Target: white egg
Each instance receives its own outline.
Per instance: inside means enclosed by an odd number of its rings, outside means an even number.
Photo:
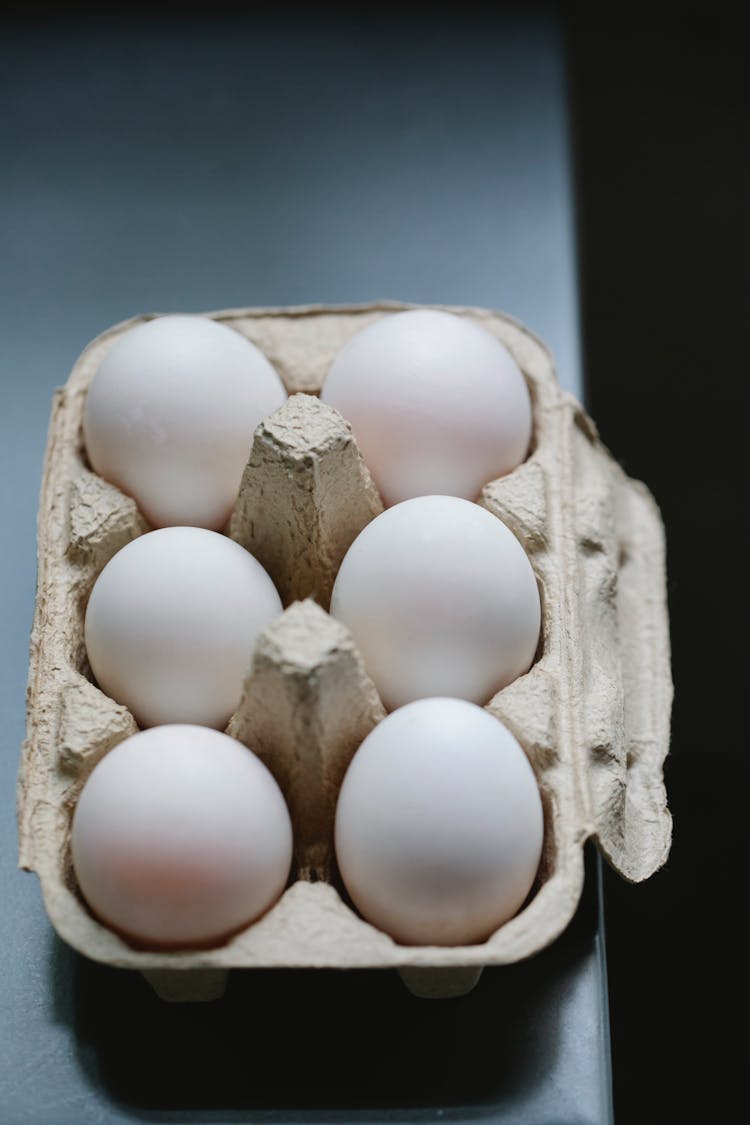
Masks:
[[[85,443],[91,465],[97,473],[135,499],[151,526],[192,525],[218,530],[227,524],[251,448],[254,431],[262,419],[284,404],[287,396],[278,374],[257,347],[232,328],[204,317],[176,315],[154,319],[129,330],[110,347],[87,392],[84,420]]]
[[[483,703],[530,667],[538,645],[541,613],[539,595],[534,572],[520,542],[500,520],[474,503],[453,497],[432,496],[411,499],[386,510],[363,529],[343,559],[332,590],[331,613],[352,631],[368,671],[389,710],[425,696],[448,695]]]
[[[85,615],[85,644],[94,677],[104,692],[130,709],[141,727],[165,723],[194,723],[222,729],[238,705],[258,634],[282,611],[281,600],[270,578],[258,561],[236,542],[215,532],[193,527],[173,527],[147,533],[122,548],[103,569],[92,590]]]
[[[521,747],[503,724],[476,705],[449,698],[431,698],[412,703],[386,717],[364,740],[351,762],[340,791],[335,824],[335,847],[340,872],[351,898],[366,919],[404,944],[456,945],[481,942],[518,911],[532,887],[541,856],[544,814],[534,773]]]
[[[531,436],[532,412],[529,392],[522,373],[505,346],[485,329],[468,320],[445,311],[421,309],[386,316],[359,332],[338,355],[325,381],[320,398],[340,411],[351,424],[360,450],[386,505],[424,494],[447,494],[474,500],[485,483],[510,472],[526,458]]]
[[[196,726],[168,725],[137,734],[118,745],[96,766],[83,789],[75,811],[72,832],[72,858],[78,885],[94,913],[106,924],[139,943],[158,946],[203,945],[218,942],[256,919],[279,898],[287,881],[292,857],[292,831],[289,814],[279,787],[266,766],[244,746],[224,734]]]

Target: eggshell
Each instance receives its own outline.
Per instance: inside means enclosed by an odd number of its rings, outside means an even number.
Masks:
[[[503,522],[479,506],[451,496],[417,497],[386,510],[367,525],[347,551],[332,590],[331,613],[350,628],[385,705],[389,710],[424,696],[451,695],[482,703],[530,668],[538,644],[540,625],[540,600],[534,572],[521,544]]]
[[[335,822],[336,857],[346,888],[364,917],[404,944],[461,945],[482,941],[517,912],[530,890],[540,861],[543,836],[543,810],[533,771],[519,744],[506,727],[485,710],[463,700],[436,698],[416,701],[390,714],[368,735],[354,756],[341,787]]]
[[[77,881],[92,910],[107,924],[138,943],[153,946],[200,945],[217,942],[256,919],[278,899],[288,878],[292,853],[292,827],[282,794],[268,769],[244,746],[219,732],[188,725],[166,725],[136,735],[117,745],[96,767],[82,790],[72,823],[72,858]]]
[[[194,723],[223,729],[238,703],[258,633],[283,609],[277,591],[259,562],[237,543],[215,532],[193,527],[162,528],[137,538],[117,552],[99,575],[89,599],[85,621],[85,644],[92,670],[103,692],[130,709],[141,727],[167,723]]]
[[[387,506],[418,495],[446,494],[474,500],[484,484],[511,471],[526,458],[531,436],[532,412],[529,392],[519,367],[505,346],[484,328],[444,310],[418,309],[387,316],[359,332],[336,357],[320,393],[323,400],[338,409],[351,423],[362,454]]]
[[[233,329],[204,317],[176,315],[161,317],[136,326],[119,339],[106,354],[88,390],[83,424],[86,448],[94,471],[135,499],[151,526],[190,525],[219,530],[230,516],[257,424],[285,401],[286,393],[275,370],[258,348]]]

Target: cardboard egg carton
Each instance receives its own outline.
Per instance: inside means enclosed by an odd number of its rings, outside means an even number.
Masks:
[[[71,815],[85,778],[108,750],[138,729],[131,714],[93,684],[83,639],[84,612],[95,577],[118,549],[148,528],[133,501],[90,471],[82,445],[82,417],[86,389],[107,350],[123,333],[146,318],[137,318],[108,330],[87,347],[54,400],[39,508],[37,601],[31,644],[27,732],[19,780],[20,864],[39,875],[49,917],[62,939],[92,959],[142,971],[164,998],[197,999],[219,994],[228,969],[260,967],[394,967],[417,995],[457,995],[474,985],[483,965],[517,962],[551,943],[572,920],[583,886],[583,843],[593,837],[610,864],[631,882],[646,879],[666,860],[672,834],[661,769],[668,748],[671,693],[663,530],[657,508],[644,485],[628,479],[598,439],[594,424],[577,401],[559,388],[548,350],[516,320],[483,309],[450,309],[488,328],[511,350],[527,381],[535,410],[532,450],[519,469],[485,486],[479,502],[505,522],[522,542],[537,575],[542,601],[542,636],[534,667],[491,699],[486,707],[512,730],[533,764],[545,811],[545,842],[536,884],[522,910],[482,944],[450,948],[402,946],[363,920],[349,903],[337,873],[332,843],[336,795],[352,753],[385,712],[348,630],[326,613],[335,573],[351,541],[383,507],[346,421],[316,397],[333,358],[353,334],[382,315],[412,306],[384,302],[370,306],[235,310],[210,315],[252,339],[276,367],[291,397],[258,427],[228,532],[257,556],[274,579],[287,609],[260,635],[240,706],[227,729],[266,761],[284,791],[295,829],[295,860],[288,888],[269,913],[216,949],[157,953],[135,948],[93,918],[76,888],[70,857]]]

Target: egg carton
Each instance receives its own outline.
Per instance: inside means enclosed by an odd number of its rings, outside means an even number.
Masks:
[[[657,507],[644,484],[628,479],[599,440],[595,426],[578,401],[559,387],[548,349],[520,323],[500,313],[474,308],[448,309],[487,328],[508,347],[526,378],[533,402],[534,424],[531,452],[521,467],[484,487],[478,502],[506,523],[521,541],[536,572],[542,601],[542,632],[535,662],[529,672],[495,695],[486,707],[512,730],[534,767],[546,815],[543,854],[535,885],[520,912],[480,944],[455,947],[403,946],[359,917],[348,899],[335,866],[332,834],[337,794],[350,757],[385,711],[349,631],[326,612],[337,567],[355,536],[383,507],[346,421],[316,396],[335,355],[354,334],[383,315],[414,306],[387,302],[367,306],[246,309],[208,314],[251,339],[275,365],[291,397],[258,427],[228,532],[260,559],[273,578],[287,609],[258,639],[241,703],[227,729],[264,759],[285,793],[294,826],[295,856],[290,882],[278,903],[260,919],[217,948],[165,953],[136,948],[93,918],[76,887],[70,852],[71,818],[82,785],[102,755],[138,729],[131,714],[93,684],[84,644],[84,612],[95,577],[116,551],[149,528],[133,501],[90,471],[83,445],[82,418],[87,386],[108,349],[122,334],[149,317],[134,318],[103,333],[84,350],[65,386],[54,395],[38,519],[38,590],[31,643],[27,731],[19,779],[20,865],[38,873],[49,918],[63,940],[93,960],[141,971],[166,999],[208,999],[221,993],[228,969],[257,967],[396,968],[411,991],[424,996],[459,995],[474,986],[483,966],[516,962],[548,946],[571,921],[583,889],[583,843],[592,837],[612,867],[631,882],[643,881],[665,862],[672,831],[661,770],[668,747],[671,694],[663,531]]]

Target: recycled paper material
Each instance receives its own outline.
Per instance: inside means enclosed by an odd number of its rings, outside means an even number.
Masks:
[[[454,994],[473,983],[481,966],[522,960],[549,944],[570,922],[582,891],[584,842],[592,836],[611,865],[631,882],[646,879],[666,860],[672,834],[661,769],[668,748],[671,693],[663,528],[654,502],[644,484],[628,479],[599,440],[595,426],[580,404],[557,384],[550,353],[526,328],[505,315],[480,309],[450,309],[483,325],[509,348],[529,384],[535,416],[531,455],[517,470],[485,487],[478,501],[516,533],[535,568],[542,599],[542,638],[532,670],[496,695],[486,706],[511,729],[530,759],[540,785],[545,813],[545,844],[537,881],[525,907],[482,944],[452,948],[402,946],[361,919],[344,898],[331,849],[336,795],[351,755],[385,712],[349,632],[326,613],[335,572],[352,539],[383,508],[347,422],[315,396],[336,353],[359,330],[379,317],[411,306],[387,302],[368,306],[238,310],[209,314],[253,340],[275,366],[292,397],[259,426],[228,531],[267,566],[288,608],[259,638],[240,707],[227,729],[263,757],[284,790],[295,828],[295,877],[279,902],[261,919],[215,950],[156,953],[134,948],[94,919],[76,889],[69,846],[72,811],[84,780],[103,755],[138,728],[129,712],[99,691],[92,681],[83,639],[84,610],[95,578],[116,551],[149,528],[133,501],[90,471],[82,444],[82,415],[87,386],[109,346],[144,316],[111,328],[88,346],[54,400],[39,508],[37,601],[31,644],[27,733],[19,779],[20,864],[38,873],[51,922],[66,941],[92,959],[142,970],[166,996],[178,993],[182,978],[191,997],[204,979],[212,996],[218,971],[233,967],[398,967],[411,988],[425,995]]]

